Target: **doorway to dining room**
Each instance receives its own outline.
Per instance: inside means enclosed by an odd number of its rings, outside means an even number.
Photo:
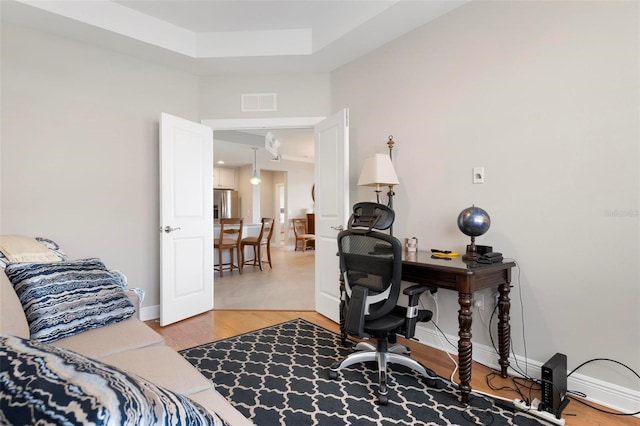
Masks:
[[[295,239],[290,224],[292,217],[304,217],[313,210],[313,202],[311,194],[314,170],[313,156],[298,161],[283,150],[282,155],[277,158],[269,159],[260,164],[260,150],[258,154],[259,174],[262,179],[259,192],[267,194],[268,202],[260,201],[259,214],[253,213],[256,209],[252,200],[251,212],[247,212],[246,203],[241,201],[242,215],[245,219],[245,223],[253,223],[261,216],[275,218],[277,225],[274,230],[271,246],[273,269],[264,263],[262,272],[257,266],[245,265],[242,274],[225,272],[222,279],[217,272],[214,276],[214,309],[274,309],[315,310],[315,254],[313,250],[302,252],[293,249]],[[254,135],[270,131],[277,134],[279,129],[269,128],[252,129],[239,126],[237,131],[244,131]],[[296,124],[296,135],[303,131],[309,132],[307,137],[313,146],[313,126],[306,124],[302,130]],[[214,130],[214,159],[220,158],[216,155],[216,127],[212,126]],[[238,184],[243,185],[246,172],[239,172],[237,176],[241,180]],[[306,182],[305,174],[302,170],[303,165],[309,170],[308,175],[311,180]],[[295,169],[283,172],[289,164]],[[224,132],[234,131],[229,127],[224,127]],[[284,180],[276,177],[280,175],[286,175]],[[237,147],[246,151],[247,146]]]

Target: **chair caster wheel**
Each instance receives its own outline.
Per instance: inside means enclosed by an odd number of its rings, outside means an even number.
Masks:
[[[338,372],[336,371],[330,370],[329,373],[329,377],[332,379],[337,379],[338,377]]]
[[[388,405],[388,396],[386,395],[379,395],[378,401],[378,405],[382,405],[384,406]]]

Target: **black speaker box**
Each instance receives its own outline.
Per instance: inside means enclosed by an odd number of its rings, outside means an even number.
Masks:
[[[542,384],[542,392],[541,396],[542,404],[542,409],[553,414],[558,418],[560,418],[561,413],[565,406],[569,401],[566,397],[567,389],[567,358],[565,354],[557,353],[542,366],[541,374]]]

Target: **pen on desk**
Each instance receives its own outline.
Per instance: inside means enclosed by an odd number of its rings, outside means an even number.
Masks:
[[[448,254],[452,252],[447,250],[431,249],[431,252],[436,253],[441,253]]]

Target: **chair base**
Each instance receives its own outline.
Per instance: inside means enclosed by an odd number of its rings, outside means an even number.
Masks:
[[[222,277],[225,271],[229,272],[233,272],[233,270],[238,270],[239,273],[242,274],[243,263],[242,262],[242,254],[239,249],[233,248],[221,248],[224,250],[229,250],[230,256],[230,263],[222,263],[222,252],[219,247],[213,247],[219,251],[218,258],[218,264],[214,264],[214,273],[219,271],[219,276]],[[234,250],[237,250],[237,261],[234,262]]]
[[[268,264],[272,270],[271,256],[270,249],[269,245],[265,245],[265,243],[261,246],[256,244],[249,244],[245,243],[242,247],[242,254],[244,258],[244,248],[250,246],[252,247],[253,251],[253,259],[243,260],[242,264],[245,266],[247,265],[252,266],[259,266],[260,270],[263,271],[263,264]],[[262,246],[264,246],[266,248],[267,260],[262,260]]]
[[[352,365],[365,362],[376,362],[378,369],[378,380],[379,384],[378,393],[378,405],[388,405],[388,389],[387,384],[388,364],[392,363],[401,365],[417,372],[426,379],[432,381],[427,383],[430,387],[435,385],[433,378],[438,376],[433,371],[427,368],[417,361],[409,357],[411,350],[407,347],[402,345],[396,344],[388,348],[386,339],[378,339],[378,348],[366,342],[361,342],[354,346],[355,352],[347,356],[343,361],[335,363],[331,366],[329,374],[330,378],[337,379],[339,371]]]
[[[271,264],[268,260],[248,259],[243,264],[244,266],[248,266],[259,267],[262,272],[263,268],[262,265],[268,265],[272,270],[272,266]]]
[[[308,240],[310,241],[302,242],[296,242],[295,246],[294,251],[298,251],[299,248],[301,250],[299,251],[315,250],[315,240]]]
[[[241,274],[242,274],[242,264],[236,264],[224,263],[226,264],[218,265],[214,265],[214,272],[219,272],[221,278],[222,276],[223,278],[223,273],[226,272],[230,272],[230,273],[236,270]]]

